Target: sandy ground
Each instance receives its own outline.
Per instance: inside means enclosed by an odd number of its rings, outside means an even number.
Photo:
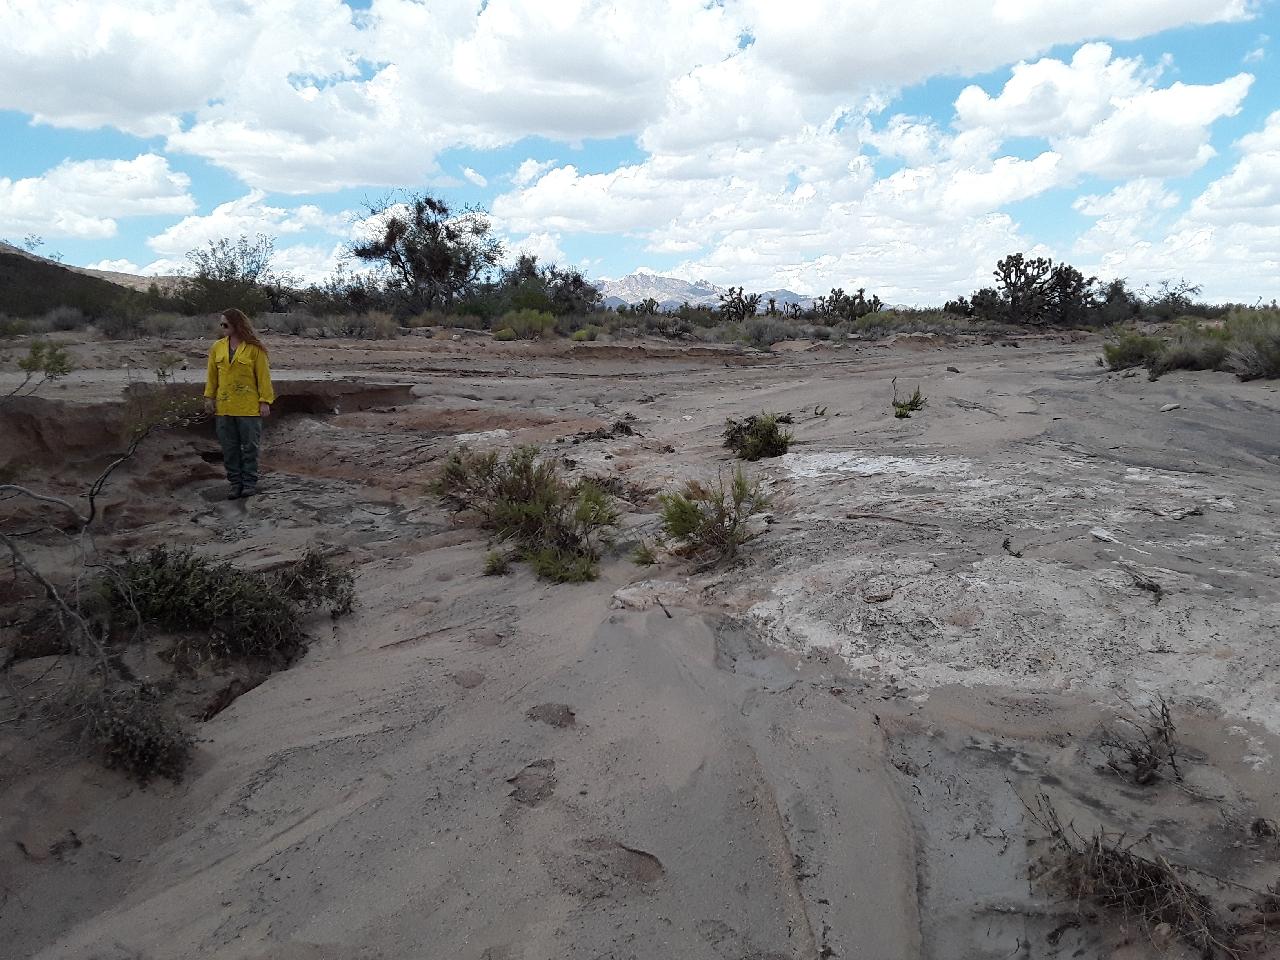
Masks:
[[[1192,956],[1136,921],[1086,917],[1034,876],[1046,846],[1025,808],[1043,794],[1076,826],[1150,835],[1155,850],[1214,875],[1258,888],[1280,877],[1280,843],[1249,833],[1254,819],[1280,817],[1280,546],[1280,393],[1219,374],[1179,373],[1153,383],[1100,370],[1097,340],[1065,337],[951,344],[926,338],[762,355],[676,345],[500,345],[469,335],[375,343],[275,341],[282,404],[265,437],[263,495],[245,505],[221,503],[215,443],[207,428],[164,438],[112,485],[99,542],[109,552],[160,542],[191,544],[251,566],[266,566],[321,541],[358,568],[355,616],[314,622],[311,652],[198,727],[197,762],[183,783],[138,787],[32,723],[0,723],[0,937],[5,955],[47,958],[458,958],[500,960],[1098,957]],[[628,492],[618,547],[593,584],[553,587],[526,572],[483,578],[484,536],[424,493],[440,461],[459,441],[484,450],[534,442],[577,475],[618,476]],[[775,499],[758,537],[733,567],[695,573],[674,558],[644,569],[626,559],[632,545],[657,534],[656,491],[732,469],[719,438],[725,416],[789,410],[797,440],[788,456],[755,465]],[[46,393],[56,404],[11,407],[5,455],[69,491],[108,448],[121,391],[165,351],[189,357],[180,381],[200,378],[203,344],[77,344],[78,374]],[[1186,779],[1139,788],[1104,770],[1100,730],[1159,694],[1173,702]],[[928,394],[929,406],[907,421],[889,415],[890,378]],[[630,415],[639,436],[574,443],[574,435]],[[1247,899],[1239,888],[1217,887],[1223,905]]]

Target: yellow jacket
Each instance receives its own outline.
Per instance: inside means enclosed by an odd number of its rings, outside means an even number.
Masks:
[[[275,396],[270,377],[267,354],[262,350],[247,343],[240,343],[233,359],[229,353],[229,339],[225,337],[214,342],[209,353],[206,385],[204,393],[205,398],[216,398],[215,413],[219,416],[259,416],[259,403],[273,404]]]

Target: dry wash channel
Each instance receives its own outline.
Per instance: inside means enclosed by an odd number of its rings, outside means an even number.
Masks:
[[[200,426],[159,436],[112,483],[96,542],[105,555],[166,542],[267,572],[316,544],[356,573],[352,615],[308,620],[308,652],[200,723],[186,777],[141,787],[96,765],[34,712],[2,714],[0,933],[19,955],[49,958],[586,958],[1116,957],[1268,955],[1276,903],[1265,892],[1280,876],[1277,683],[1276,392],[1209,374],[1175,374],[1151,384],[1098,371],[1094,346],[1027,337],[1018,349],[977,343],[907,351],[893,346],[728,361],[723,354],[514,352],[497,362],[459,354],[348,356],[361,373],[338,403],[303,403],[268,429],[263,494],[245,509],[203,497],[217,482],[212,440]],[[594,478],[612,492],[621,519],[593,583],[552,585],[517,563],[505,577],[483,575],[491,544],[469,515],[449,513],[426,489],[457,445],[503,452],[532,443],[570,478]],[[732,564],[698,567],[655,547],[656,566],[631,562],[636,544],[657,544],[661,492],[733,469],[720,440],[726,419],[771,411],[791,414],[791,452],[749,466],[773,502]],[[114,410],[78,405],[71,386],[53,492],[72,496],[111,446],[74,425]],[[892,377],[927,393],[928,405],[907,420],[892,416]],[[12,670],[21,697],[58,677],[34,656]],[[363,403],[361,380],[401,385]],[[1115,896],[1115,878],[1156,882]],[[1146,712],[1164,698],[1167,728]],[[1177,885],[1141,864],[1166,864]]]

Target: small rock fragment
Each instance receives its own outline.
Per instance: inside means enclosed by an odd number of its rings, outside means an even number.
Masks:
[[[1181,405],[1178,403],[1167,403],[1160,407],[1160,412],[1168,412],[1179,409]]]

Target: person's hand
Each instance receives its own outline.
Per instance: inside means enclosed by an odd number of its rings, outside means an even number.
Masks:
[[[270,405],[264,402],[260,402],[259,407],[259,414],[261,418],[266,418],[270,416]]]
[[[216,408],[214,398],[204,398],[204,408],[206,413],[213,414]]]

